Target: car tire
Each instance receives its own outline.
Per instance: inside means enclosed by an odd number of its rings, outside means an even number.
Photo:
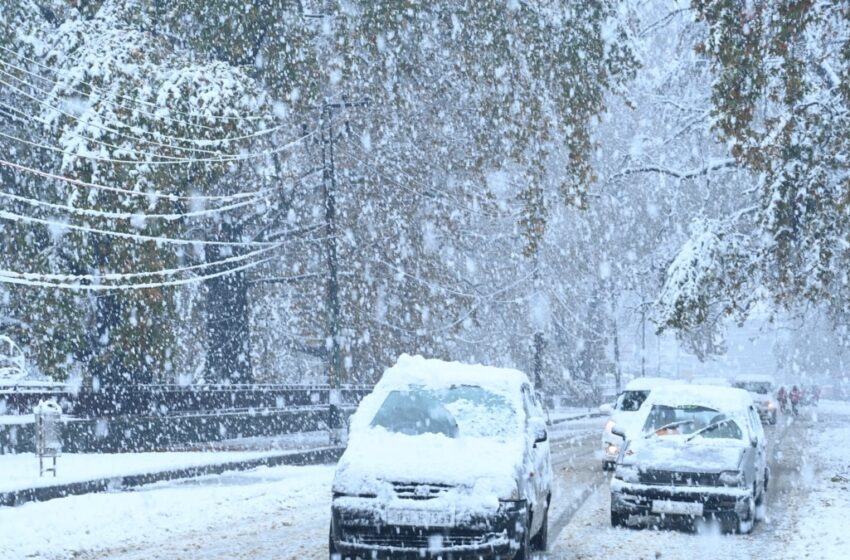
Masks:
[[[627,527],[628,514],[612,510],[610,514],[611,526],[614,527]]]
[[[614,469],[614,462],[607,461],[603,461],[602,466],[602,470],[605,471],[610,471]]]
[[[756,514],[756,504],[754,496],[750,496],[748,503],[748,512],[746,516],[742,517],[738,515],[734,515],[737,521],[735,529],[738,534],[749,534],[752,530],[754,525]]]
[[[754,521],[759,522],[765,521],[766,517],[766,509],[765,500],[767,488],[767,479],[766,477],[762,486],[761,492],[759,492],[755,500],[755,504]]]
[[[530,534],[531,526],[531,510],[527,508],[524,523],[524,530],[520,539],[520,546],[514,557],[514,560],[531,560],[531,538]]]
[[[332,528],[329,529],[328,548],[329,556],[329,560],[344,560],[340,554],[334,542]]]
[[[531,548],[535,551],[546,551],[548,546],[548,517],[549,507],[548,503],[544,512],[543,521],[541,527],[531,540]]]

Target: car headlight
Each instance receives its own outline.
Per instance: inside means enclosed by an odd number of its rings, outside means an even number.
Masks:
[[[767,401],[766,403],[767,409],[773,411],[776,407],[775,403],[772,401]]]
[[[744,478],[741,472],[737,471],[725,471],[720,473],[719,477],[719,481],[725,486],[733,487],[744,486]]]
[[[616,444],[610,443],[607,446],[606,451],[608,455],[617,455],[619,452],[619,448]]]
[[[509,501],[516,501],[521,499],[521,495],[518,482],[512,478],[501,478],[482,477],[477,478],[473,486],[473,494],[477,496],[488,495],[496,495],[500,500]]]
[[[613,420],[608,420],[607,424],[606,422],[605,430],[607,433],[611,433],[616,424]]]

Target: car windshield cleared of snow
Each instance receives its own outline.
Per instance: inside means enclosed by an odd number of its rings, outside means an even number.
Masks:
[[[617,403],[617,410],[629,412],[638,411],[649,394],[649,391],[625,391],[620,396]]]
[[[644,426],[643,431],[647,437],[654,436],[660,437],[677,435],[684,436],[699,435],[706,438],[743,439],[742,431],[735,421],[718,410],[706,407],[690,405],[680,406],[670,406],[657,404],[652,406]]]
[[[478,386],[461,385],[437,390],[414,385],[405,390],[394,390],[389,393],[371,422],[371,427],[380,427],[389,431],[409,435],[419,435],[429,433],[439,433],[451,438],[468,437],[488,437],[503,438],[516,432],[516,412],[509,402],[502,396]]]

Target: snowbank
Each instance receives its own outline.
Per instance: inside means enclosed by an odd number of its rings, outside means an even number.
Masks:
[[[790,558],[804,558],[816,553],[817,558],[847,558],[850,551],[850,536],[847,531],[847,521],[850,517],[850,403],[835,401],[823,401],[816,411],[823,423],[812,425],[812,446],[808,456],[818,464],[818,471],[802,470],[802,481],[808,489],[806,502],[799,508],[807,515],[802,515],[792,541]]]
[[[42,559],[93,558],[194,558],[207,557],[202,548],[217,558],[247,558],[266,557],[295,558],[316,557],[301,551],[304,541],[314,542],[325,550],[328,511],[330,506],[330,484],[333,468],[328,466],[262,468],[252,471],[151,485],[134,492],[78,496],[12,508],[0,508],[0,558],[38,558]],[[230,544],[226,538],[215,536],[241,530],[249,532],[253,546],[245,550],[244,543],[234,543],[234,550],[223,549]],[[306,524],[317,526],[316,534],[305,535],[305,524],[297,524],[308,515],[317,517]],[[258,554],[258,549],[266,550],[266,554]]]

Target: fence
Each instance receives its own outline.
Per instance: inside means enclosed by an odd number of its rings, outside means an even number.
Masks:
[[[32,410],[41,400],[54,399],[68,416],[64,429],[67,452],[104,452],[156,450],[243,437],[271,436],[292,433],[328,429],[330,396],[330,387],[326,385],[270,385],[131,385],[118,387],[86,388],[74,391],[60,385],[21,385],[0,387],[0,414],[31,417]],[[16,421],[0,423],[0,452],[33,452],[33,423]],[[350,414],[362,398],[372,390],[370,386],[343,386],[340,390],[340,407],[343,415]]]
[[[21,385],[0,386],[0,412],[7,414],[29,414],[41,400],[53,399],[61,406],[64,412],[78,418],[94,418],[124,416],[157,416],[242,410],[247,411],[282,409],[305,406],[328,405],[330,401],[330,387],[326,385],[280,385],[276,384],[226,385],[138,385],[101,387],[98,391],[88,386],[75,391],[60,385],[39,386]],[[349,386],[341,386],[341,405],[356,405],[360,399],[371,391],[371,386]]]

